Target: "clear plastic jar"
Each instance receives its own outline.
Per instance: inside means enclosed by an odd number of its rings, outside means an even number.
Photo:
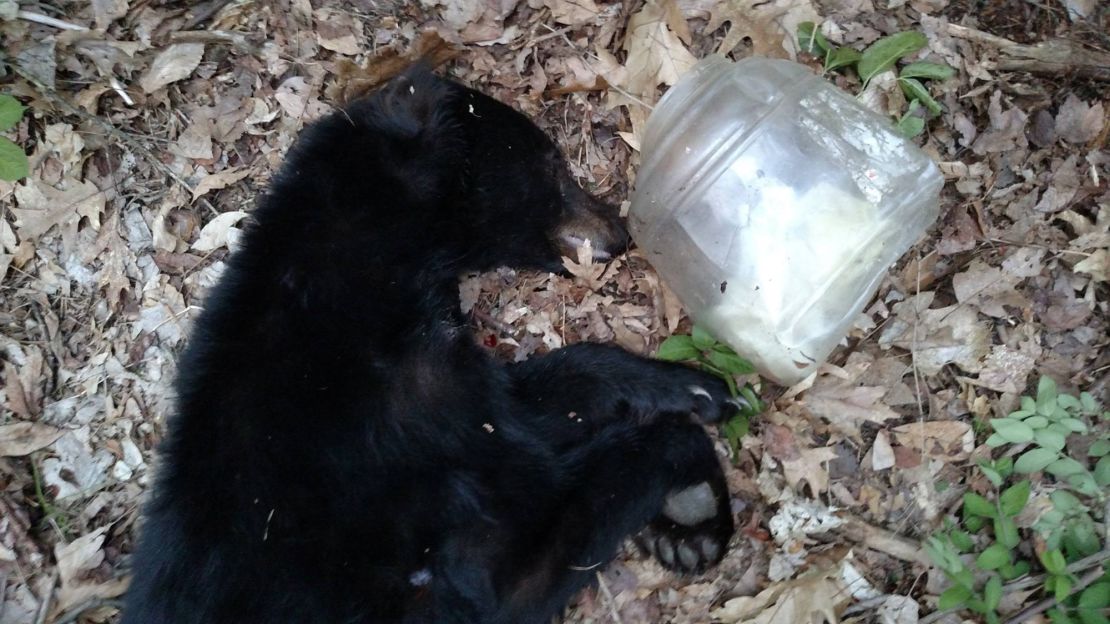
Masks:
[[[897,133],[889,120],[871,112],[849,95],[795,62],[751,57],[735,64],[717,55],[702,60],[663,97],[648,120],[642,146],[643,163],[638,173],[629,215],[631,235],[697,323],[753,362],[764,376],[787,385],[811,373],[846,334],[856,316],[873,295],[886,269],[917,241],[938,216],[942,175],[929,157]]]

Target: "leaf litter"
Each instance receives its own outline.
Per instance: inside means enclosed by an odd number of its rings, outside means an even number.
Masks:
[[[722,565],[699,578],[677,579],[630,547],[568,608],[567,622],[747,622],[850,621],[915,622],[935,607],[938,586],[915,583],[926,570],[914,545],[941,522],[970,483],[984,419],[1005,416],[1040,375],[1105,398],[1110,390],[1107,302],[1110,267],[1110,161],[1105,83],[1084,73],[1017,69],[989,36],[1023,44],[1070,38],[1096,51],[1110,48],[1105,18],[1090,2],[1004,3],[1013,10],[972,14],[963,0],[772,0],[651,0],[621,4],[596,0],[430,0],[405,4],[294,0],[271,3],[206,2],[187,8],[129,0],[57,1],[56,23],[23,17],[0,0],[0,34],[13,65],[2,87],[31,109],[6,135],[31,154],[31,176],[22,182],[0,182],[0,359],[0,623],[116,620],[138,513],[171,397],[174,358],[265,183],[304,124],[383,82],[420,56],[523,111],[557,139],[580,183],[614,204],[623,202],[633,181],[640,139],[650,107],[698,59],[712,52],[797,58],[796,24],[812,20],[832,43],[860,47],[902,31],[924,32],[927,44],[914,60],[949,63],[958,73],[934,91],[944,110],[921,141],[947,176],[940,223],[889,274],[855,328],[817,375],[789,389],[760,385],[769,408],[734,455],[718,441],[741,527]],[[566,262],[570,278],[501,269],[460,279],[460,299],[481,344],[509,362],[584,340],[612,342],[649,355],[665,337],[691,328],[678,302],[637,251],[602,265],[586,249]],[[876,76],[868,90],[881,109],[903,97],[897,86]],[[1003,602],[1011,614],[1037,597],[1017,591]],[[842,76],[833,78],[850,91],[861,86]]]

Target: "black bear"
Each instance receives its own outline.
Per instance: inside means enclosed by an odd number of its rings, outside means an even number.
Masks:
[[[589,238],[601,256],[621,252],[628,238],[613,211],[575,185],[555,144],[521,113],[474,91],[418,68],[305,130],[259,206],[220,282],[210,293],[179,366],[176,413],[170,419],[153,496],[147,506],[123,620],[124,624],[339,623],[549,623],[613,556],[624,539],[635,534],[664,565],[682,572],[699,572],[721,559],[734,528],[723,473],[704,427],[735,408],[722,381],[680,365],[648,360],[609,346],[582,343],[510,366],[497,362],[476,343],[458,306],[458,274],[505,265],[556,270],[576,243]]]

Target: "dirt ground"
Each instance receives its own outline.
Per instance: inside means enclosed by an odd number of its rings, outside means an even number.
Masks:
[[[913,57],[955,67],[955,76],[930,87],[944,110],[917,140],[946,174],[939,222],[889,273],[849,336],[816,377],[788,390],[765,382],[757,387],[769,406],[735,455],[720,441],[741,527],[722,566],[699,578],[677,579],[629,547],[568,610],[567,622],[959,622],[955,615],[929,616],[945,583],[920,550],[920,542],[958,508],[963,492],[986,487],[973,462],[986,456],[984,422],[1009,413],[1042,375],[1106,400],[1110,387],[1107,315],[1110,267],[1110,90],[1110,8],[1096,0],[573,0],[423,0],[418,3],[322,0],[123,0],[0,2],[0,92],[17,96],[29,111],[7,135],[30,154],[31,175],[20,182],[0,182],[0,407],[0,624],[114,622],[128,581],[128,561],[168,410],[175,356],[266,181],[306,123],[386,79],[418,54],[430,54],[452,76],[525,111],[559,142],[581,184],[615,204],[626,205],[648,107],[696,59],[717,51],[737,59],[756,54],[820,64],[797,49],[796,25],[813,20],[832,42],[861,49],[882,36],[910,29],[925,33],[929,45]],[[504,270],[463,278],[459,294],[480,342],[510,361],[583,340],[614,342],[649,355],[668,334],[689,332],[689,320],[642,256],[635,251],[607,265],[569,262],[574,279]],[[875,80],[864,99],[879,111],[900,112],[906,101],[891,81]],[[760,594],[762,605],[751,618],[722,608],[729,599]],[[1011,615],[1041,598],[1032,591],[1007,593]],[[853,93],[860,85],[850,72],[830,77]],[[1043,478],[1034,482],[1033,501],[1044,499],[1051,487]],[[1047,59],[1044,45],[1067,52]]]

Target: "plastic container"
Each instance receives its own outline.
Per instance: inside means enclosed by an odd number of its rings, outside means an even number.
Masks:
[[[814,371],[849,330],[854,319],[874,293],[887,268],[915,243],[938,216],[942,174],[926,154],[896,133],[890,121],[868,110],[852,97],[803,66],[784,60],[751,58],[735,63],[714,55],[701,61],[662,98],[648,120],[641,150],[643,158],[629,212],[631,235],[698,324],[754,363],[761,374],[783,384],[792,384]]]

